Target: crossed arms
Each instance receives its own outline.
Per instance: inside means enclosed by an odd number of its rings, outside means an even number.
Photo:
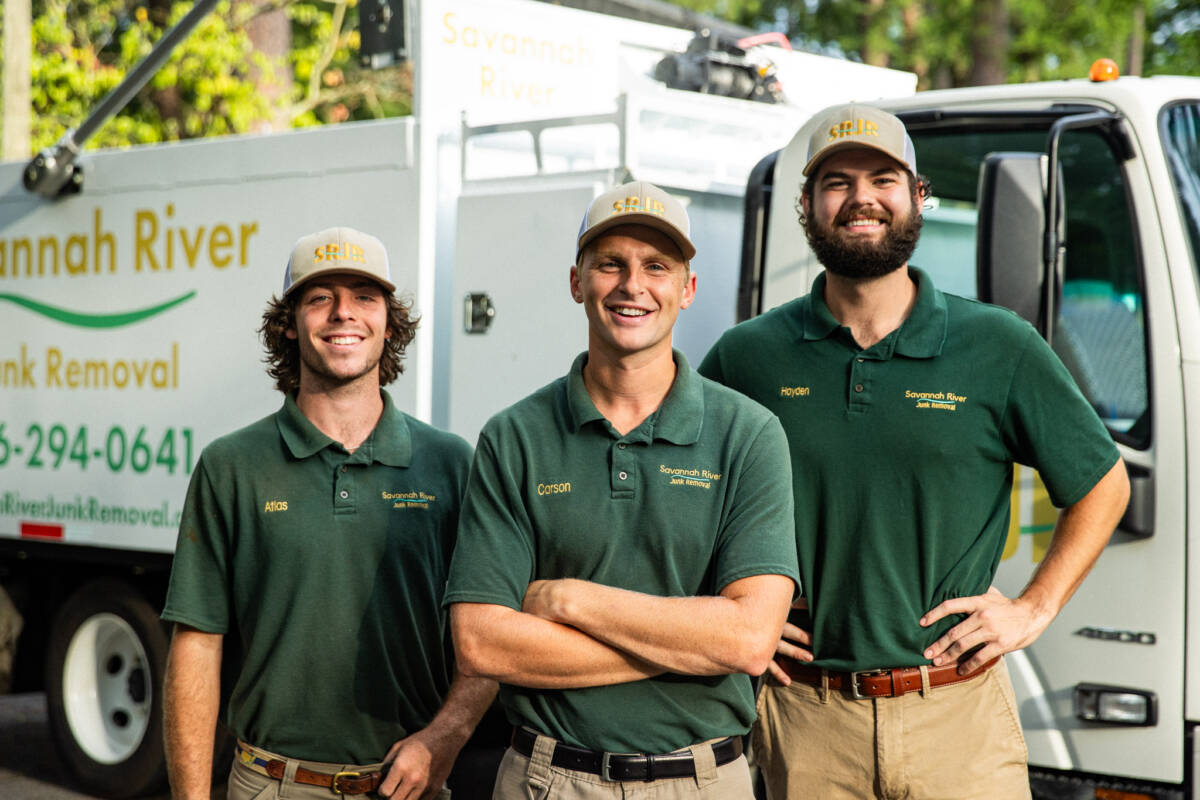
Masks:
[[[451,620],[458,667],[466,675],[491,678],[515,685],[553,689],[609,685],[642,679],[666,672],[695,675],[760,674],[767,668],[781,633],[794,586],[791,577],[765,573],[732,581],[715,596],[665,597],[650,595],[577,579],[538,580],[528,585],[520,611],[499,604],[457,603],[451,606]]]

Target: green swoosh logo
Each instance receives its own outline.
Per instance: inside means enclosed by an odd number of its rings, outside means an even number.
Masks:
[[[6,300],[33,312],[68,325],[87,328],[117,328],[145,320],[162,313],[193,298],[197,292],[193,290],[173,299],[152,307],[125,312],[110,314],[92,314],[73,311],[48,305],[19,295],[0,293],[0,300]]]

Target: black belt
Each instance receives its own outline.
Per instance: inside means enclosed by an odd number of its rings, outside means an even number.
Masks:
[[[556,742],[551,761],[552,766],[599,775],[607,781],[650,781],[667,778],[695,777],[696,769],[692,754],[688,751],[660,754],[623,754],[595,751]],[[743,755],[742,737],[730,737],[711,744],[717,767],[731,762]],[[518,727],[513,730],[511,745],[515,751],[528,757],[532,755],[537,734],[525,728]]]

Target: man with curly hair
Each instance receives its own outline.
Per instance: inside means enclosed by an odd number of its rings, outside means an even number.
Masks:
[[[282,297],[271,299],[261,327],[269,373],[285,397],[281,410],[206,447],[191,478],[163,618],[175,624],[164,693],[168,769],[175,798],[209,798],[214,730],[219,711],[238,740],[228,796],[240,800],[258,797],[322,798],[378,792],[382,797],[415,800],[439,794],[457,754],[495,694],[494,682],[456,675],[440,603],[471,454],[469,444],[398,411],[382,387],[397,377],[416,326],[408,305],[395,298],[384,247],[379,239],[348,228],[332,228],[301,238],[294,247],[284,277]]]

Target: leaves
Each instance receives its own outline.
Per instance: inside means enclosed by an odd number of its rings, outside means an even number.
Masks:
[[[176,2],[156,16],[143,6],[130,8],[110,0],[82,0],[67,7],[59,3],[35,4],[33,31],[34,48],[32,61],[33,145],[36,150],[54,143],[68,128],[79,125],[98,102],[121,82],[125,75],[190,8],[192,3]],[[248,78],[253,50],[245,31],[233,25],[230,5],[227,1],[206,17],[170,57],[167,63],[117,116],[106,122],[86,145],[90,148],[118,146],[250,130],[255,121],[264,118],[270,111]]]
[[[1092,62],[1101,56],[1116,59],[1124,73],[1196,73],[1200,68],[1200,0],[1098,0],[1084,4],[1068,0],[845,0],[675,0],[680,4],[759,29],[782,30],[802,47],[915,72],[921,89],[970,85],[983,79],[985,71],[975,69],[985,60],[996,59],[1003,81],[1014,82],[1085,77]],[[1145,65],[1128,63],[1134,36],[1145,47]],[[1142,32],[1142,14],[1147,21]]]
[[[300,126],[411,113],[411,68],[404,66],[371,72],[359,67],[356,0],[226,0],[200,22],[135,98],[85,144],[90,149],[256,131],[281,125]],[[93,109],[192,7],[192,0],[33,0],[32,145],[35,152],[55,142],[69,129],[78,126]],[[257,17],[274,12],[286,14],[285,35],[290,33],[291,45],[286,57],[274,58],[257,49],[248,28]],[[267,91],[268,85],[284,82],[283,91]]]

